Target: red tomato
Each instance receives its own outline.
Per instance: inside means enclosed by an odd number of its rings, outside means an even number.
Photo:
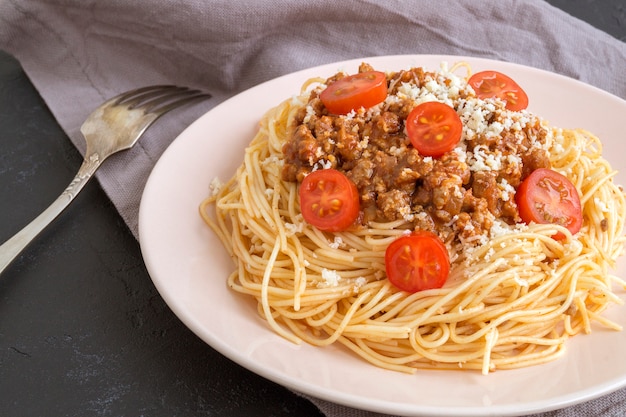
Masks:
[[[499,98],[506,102],[506,108],[513,111],[518,111],[527,108],[528,104],[528,97],[524,90],[511,78],[497,71],[482,71],[471,76],[468,83],[475,91],[478,97],[482,99],[489,98]]]
[[[323,231],[336,232],[345,230],[353,224],[358,216],[360,208],[358,191],[355,184],[346,176],[338,170],[332,169],[324,169],[315,171],[306,176],[300,186],[299,192],[301,211],[305,221]]]
[[[348,76],[331,83],[320,95],[321,100],[330,113],[339,114],[346,114],[361,107],[368,108],[373,106],[385,100],[387,93],[387,81],[384,73],[376,71],[369,71]]]
[[[564,176],[550,169],[540,168],[534,171],[521,183],[516,192],[516,202],[518,206],[520,216],[525,223],[558,224],[564,226],[573,234],[577,233],[581,228],[583,220],[580,198],[574,185]],[[554,238],[559,240],[565,237],[562,233],[558,233]]]
[[[462,130],[462,121],[454,109],[446,104],[438,102],[425,102],[415,107],[410,113],[406,120],[406,127],[407,133],[412,144],[422,155],[429,156],[438,157],[451,150],[458,144],[461,138]]]
[[[438,236],[428,231],[420,231],[403,236],[395,240],[387,247],[385,255],[385,262],[387,277],[392,284],[400,289],[411,293],[428,289],[441,288],[447,280],[450,267],[449,255],[445,246]]]

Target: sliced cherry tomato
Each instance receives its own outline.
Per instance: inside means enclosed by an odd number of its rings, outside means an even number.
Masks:
[[[577,233],[581,228],[583,220],[581,205],[579,195],[575,187],[568,178],[550,169],[540,168],[534,171],[521,183],[516,192],[516,201],[521,219],[526,223],[533,222],[543,224],[558,224],[564,226],[573,234]],[[561,241],[565,236],[559,232],[554,238]]]
[[[358,216],[360,208],[358,191],[355,184],[345,175],[336,169],[324,169],[315,171],[306,176],[300,185],[299,194],[302,215],[305,221],[323,231],[336,232],[345,230],[353,224]]]
[[[512,79],[504,74],[496,71],[482,71],[471,76],[468,83],[474,90],[479,98],[483,99],[488,98],[499,98],[506,102],[506,108],[513,111],[518,111],[527,108],[528,104],[528,97],[524,90]]]
[[[387,247],[385,255],[385,262],[387,277],[392,284],[400,289],[411,293],[428,289],[441,288],[447,280],[450,267],[449,255],[445,246],[438,236],[428,231],[420,231],[403,236],[395,240]]]
[[[384,73],[376,71],[369,71],[348,76],[331,83],[320,95],[321,100],[329,112],[336,114],[346,114],[362,107],[366,109],[384,101],[387,95],[387,81]]]
[[[424,102],[415,107],[409,114],[406,120],[406,128],[408,136],[413,146],[424,156],[429,156],[438,157],[451,150],[458,144],[461,138],[462,130],[462,121],[454,109],[446,104],[438,102]]]

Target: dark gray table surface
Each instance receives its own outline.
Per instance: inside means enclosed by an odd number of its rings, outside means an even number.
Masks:
[[[318,416],[322,416],[313,405],[284,388],[250,372],[217,353],[187,329],[167,307],[154,287],[143,263],[138,244],[95,180],[88,185],[75,201],[0,277],[0,416]],[[80,155],[60,128],[17,62],[0,50],[0,242],[5,241],[55,199],[73,177],[81,162]],[[626,3],[622,0],[548,0],[552,4],[626,42]]]

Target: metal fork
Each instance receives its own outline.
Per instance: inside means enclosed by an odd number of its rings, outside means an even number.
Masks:
[[[121,94],[107,101],[96,109],[81,126],[81,131],[86,141],[86,150],[83,162],[78,172],[69,185],[54,202],[28,225],[0,246],[0,274],[44,228],[52,222],[75,198],[106,158],[117,152],[131,148],[150,125],[164,114],[176,108],[209,98],[209,94],[184,87],[161,85],[141,88]]]

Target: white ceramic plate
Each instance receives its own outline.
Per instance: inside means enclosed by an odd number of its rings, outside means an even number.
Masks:
[[[487,376],[468,371],[419,371],[412,376],[379,369],[357,358],[340,347],[317,348],[307,345],[294,345],[275,335],[257,315],[253,301],[227,290],[226,279],[233,266],[225,250],[198,215],[198,205],[209,192],[209,184],[216,177],[226,181],[242,161],[243,150],[253,136],[259,120],[266,110],[298,92],[303,81],[312,76],[330,76],[340,69],[355,73],[360,62],[365,61],[382,70],[396,70],[416,65],[437,70],[442,61],[453,63],[462,60],[471,63],[473,70],[493,69],[505,72],[523,86],[530,98],[530,110],[548,119],[553,125],[570,128],[583,127],[603,138],[605,155],[615,167],[626,172],[626,143],[623,126],[626,102],[598,89],[565,77],[523,66],[475,58],[430,56],[394,56],[361,59],[326,65],[290,74],[257,86],[224,102],[197,120],[168,148],[153,170],[142,198],[139,222],[141,247],[150,274],[159,292],[176,315],[205,342],[229,358],[259,375],[290,388],[319,398],[361,409],[401,415],[458,416],[519,415],[555,409],[592,399],[626,385],[626,332],[607,331],[597,327],[591,335],[579,336],[569,341],[565,357],[552,363],[520,370],[499,371]],[[614,307],[608,313],[609,317],[626,327],[626,307]],[[622,276],[626,268],[622,261],[618,272]],[[616,180],[626,185],[626,177],[622,175]]]

